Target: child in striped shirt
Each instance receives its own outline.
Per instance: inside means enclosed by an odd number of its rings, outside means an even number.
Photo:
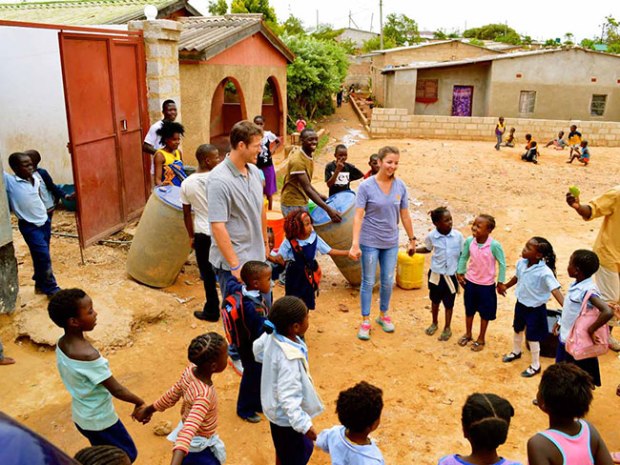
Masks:
[[[146,425],[155,412],[161,412],[174,406],[182,398],[181,420],[178,426],[167,438],[174,443],[172,465],[190,464],[211,465],[219,465],[224,463],[226,458],[224,444],[216,433],[218,416],[217,411],[217,396],[211,380],[213,374],[222,372],[227,367],[227,344],[224,337],[213,331],[193,339],[188,349],[188,358],[190,362],[177,382],[153,404],[143,407],[136,413],[135,418]]]

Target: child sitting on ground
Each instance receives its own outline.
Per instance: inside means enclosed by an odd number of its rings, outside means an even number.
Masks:
[[[515,128],[514,127],[510,128],[509,133],[503,145],[507,147],[514,147],[516,143],[515,135]]]
[[[219,320],[220,312],[219,298],[216,287],[216,276],[209,259],[211,243],[211,231],[208,216],[207,187],[211,170],[222,161],[216,146],[209,144],[203,144],[198,147],[195,155],[198,162],[198,170],[184,180],[181,185],[180,198],[183,208],[184,223],[189,236],[191,246],[195,251],[196,259],[202,280],[205,293],[205,303],[202,310],[194,312],[194,316],[201,320],[215,322]]]
[[[118,382],[111,373],[109,364],[84,336],[84,332],[92,331],[96,325],[97,315],[90,297],[82,289],[65,289],[57,292],[49,302],[48,311],[51,320],[64,330],[64,334],[58,341],[56,348],[56,357],[58,369],[63,383],[72,396],[72,418],[78,430],[93,446],[102,445],[109,445],[117,447],[124,451],[133,463],[138,455],[135,444],[119,418],[112,402],[112,397],[136,405],[131,418],[137,418],[137,414],[144,401]]]
[[[353,387],[339,393],[336,406],[336,412],[342,426],[336,426],[322,431],[318,436],[316,446],[330,454],[332,465],[381,465],[385,463],[381,452],[373,439],[369,438],[369,434],[376,430],[379,425],[383,405],[382,390],[366,382],[362,381]]]
[[[476,353],[484,349],[485,337],[489,321],[496,320],[497,302],[496,286],[500,294],[505,295],[504,285],[506,268],[504,251],[500,243],[490,236],[496,225],[495,220],[492,215],[480,214],[474,221],[472,225],[472,236],[465,240],[458,264],[457,279],[464,288],[464,302],[466,314],[466,333],[459,339],[458,344],[463,347],[473,340],[472,333],[473,320],[476,312],[480,314],[481,319],[479,336],[470,349]],[[497,285],[495,284],[496,268],[496,262],[499,266]]]
[[[554,149],[558,150],[562,150],[568,145],[566,141],[563,139],[564,135],[564,131],[559,131],[557,138],[554,139],[548,142],[545,146],[545,148],[547,148],[552,145],[553,145]]]
[[[181,420],[175,429],[166,438],[174,444],[171,465],[192,464],[219,465],[226,461],[225,445],[216,433],[218,422],[217,396],[212,380],[213,374],[220,373],[226,368],[228,355],[226,340],[219,333],[211,332],[194,338],[188,348],[188,358],[190,363],[185,369],[177,382],[153,404],[141,407],[135,415],[137,420],[145,424],[149,422],[154,412],[162,412],[172,407],[182,398]]]
[[[439,207],[429,213],[436,229],[427,236],[424,246],[416,248],[416,253],[429,253],[434,250],[428,275],[429,297],[431,301],[432,324],[425,331],[427,335],[432,336],[438,330],[438,315],[440,305],[443,301],[445,312],[445,326],[439,338],[440,341],[447,341],[452,336],[451,323],[455,298],[458,291],[458,282],[456,278],[456,273],[460,254],[463,247],[464,239],[460,231],[452,229],[452,217],[447,207]]]
[[[60,199],[71,200],[75,199],[76,195],[75,193],[69,194],[65,193],[59,186],[55,184],[49,173],[44,169],[39,167],[41,160],[41,156],[39,152],[31,149],[23,152],[31,158],[35,171],[32,176],[38,176],[41,182],[40,195],[43,202],[47,210],[48,217],[49,217],[51,221],[57,203]]]
[[[601,379],[598,358],[594,357],[577,360],[567,352],[565,346],[574,325],[580,313],[583,302],[587,298],[589,307],[595,306],[600,312],[598,319],[588,328],[588,333],[593,336],[593,343],[599,343],[595,331],[606,324],[612,317],[613,313],[609,306],[601,299],[599,291],[592,277],[599,270],[599,260],[597,255],[592,251],[581,249],[576,251],[571,255],[567,269],[569,277],[576,279],[568,289],[560,319],[554,329],[556,335],[559,328],[559,342],[556,357],[556,362],[568,361],[575,364],[590,374],[595,385],[601,387]]]
[[[531,356],[531,365],[521,373],[521,377],[531,377],[541,372],[540,357],[540,343],[548,336],[547,311],[546,304],[552,294],[559,304],[563,306],[564,298],[560,290],[560,285],[555,276],[555,265],[556,257],[552,246],[547,240],[541,237],[533,237],[526,244],[522,252],[522,258],[517,262],[515,276],[504,285],[506,290],[517,284],[515,293],[517,300],[514,312],[513,326],[514,330],[513,350],[502,358],[503,363],[509,363],[521,358],[522,352],[521,346],[523,342],[524,332],[529,345]]]
[[[156,185],[171,185],[180,186],[182,181],[187,177],[183,167],[182,151],[178,148],[181,142],[181,138],[184,134],[184,127],[179,123],[164,120],[160,129],[157,130],[157,135],[159,136],[164,147],[156,151],[154,157],[154,177]]]
[[[256,361],[263,364],[261,380],[261,402],[265,417],[269,420],[272,438],[279,463],[283,465],[303,465],[307,464],[313,451],[313,442],[318,438],[311,419],[320,414],[324,408],[313,384],[308,363],[308,348],[302,339],[309,327],[309,314],[306,306],[301,299],[291,296],[286,296],[279,299],[273,304],[266,327],[266,332],[254,343],[253,350]]]
[[[233,344],[237,347],[243,368],[243,372],[238,394],[237,407],[237,416],[251,423],[258,423],[261,419],[258,413],[262,412],[260,397],[261,364],[255,361],[252,350],[253,343],[263,332],[263,325],[269,311],[267,304],[261,295],[271,292],[271,268],[267,263],[258,261],[247,261],[241,269],[241,278],[243,285],[233,276],[227,281],[226,292],[227,297],[222,309],[222,314],[229,344]]]
[[[301,298],[310,310],[314,310],[316,307],[315,296],[319,292],[320,268],[316,259],[317,253],[326,254],[333,256],[348,256],[348,250],[332,249],[324,240],[317,235],[313,228],[310,215],[305,210],[294,210],[286,217],[284,227],[286,238],[282,243],[278,251],[277,259],[282,266],[287,260],[285,290],[286,296],[295,296]]]
[[[580,148],[575,149],[573,154],[567,163],[571,164],[576,157],[580,163],[581,162],[584,166],[587,166],[590,160],[590,154],[588,146],[588,141],[582,140],[580,144]]]
[[[590,375],[574,365],[566,363],[558,363],[547,368],[542,376],[537,395],[538,406],[549,418],[549,429],[538,433],[529,439],[527,445],[528,461],[529,465],[612,465],[612,459],[604,441],[594,426],[582,419],[587,413],[593,398],[592,392],[594,388]]]
[[[372,176],[376,174],[379,170],[379,158],[378,154],[374,153],[369,158],[368,165],[370,166],[370,170],[364,175],[364,179],[367,179]]]
[[[521,158],[523,161],[530,162],[537,164],[538,162],[538,158],[539,154],[537,146],[537,142],[532,140],[531,141],[531,137],[526,147],[527,151],[523,154]]]
[[[329,189],[329,195],[331,196],[339,192],[350,190],[350,183],[363,178],[364,174],[356,167],[352,164],[346,162],[348,155],[347,147],[342,144],[338,144],[335,149],[334,156],[336,160],[329,163],[325,167],[325,181]]]
[[[475,464],[520,465],[519,463],[502,458],[497,453],[497,448],[506,442],[511,419],[514,415],[514,410],[509,401],[494,394],[485,394],[475,393],[468,397],[463,407],[461,420],[463,433],[471,446],[471,454],[467,456],[456,454],[445,456],[439,460],[438,465],[471,465]]]

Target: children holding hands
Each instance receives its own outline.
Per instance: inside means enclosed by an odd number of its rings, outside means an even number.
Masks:
[[[522,258],[517,262],[515,276],[505,284],[505,290],[517,284],[515,294],[517,298],[513,323],[514,332],[513,350],[502,358],[502,362],[509,363],[521,358],[524,333],[529,344],[532,362],[529,367],[521,373],[522,377],[531,377],[541,372],[540,357],[540,342],[545,339],[549,331],[547,323],[547,313],[546,304],[552,294],[561,306],[564,302],[564,298],[560,290],[560,285],[555,276],[555,254],[552,246],[547,240],[541,237],[533,237],[526,243],[522,253]]]
[[[497,302],[496,287],[499,294],[506,295],[506,290],[504,285],[506,268],[504,251],[500,243],[490,236],[496,225],[495,220],[490,214],[479,214],[472,224],[472,236],[466,239],[458,262],[457,277],[458,281],[464,288],[464,301],[466,313],[466,333],[459,339],[458,344],[463,347],[473,340],[472,333],[473,320],[477,311],[481,318],[479,337],[472,345],[471,350],[475,352],[483,350],[485,343],[485,336],[489,321],[496,320]],[[497,285],[495,279],[497,273]]]
[[[439,338],[440,341],[447,341],[452,335],[451,322],[456,295],[458,291],[458,282],[456,276],[459,258],[464,242],[463,236],[459,231],[452,228],[453,223],[451,214],[446,207],[439,207],[429,212],[436,229],[425,238],[424,246],[416,248],[416,253],[428,253],[433,252],[428,278],[429,297],[431,301],[432,324],[425,330],[426,334],[430,336],[434,335],[438,328],[438,316],[440,304],[444,303],[445,313],[445,323],[444,328]]]

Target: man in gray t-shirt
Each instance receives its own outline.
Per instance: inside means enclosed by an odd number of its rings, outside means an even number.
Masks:
[[[231,275],[240,280],[240,269],[245,262],[252,260],[264,261],[267,247],[266,220],[263,202],[263,187],[258,168],[254,164],[261,149],[262,130],[249,121],[241,121],[232,128],[230,136],[232,150],[222,163],[212,170],[210,175],[207,194],[209,209],[208,215],[213,239],[210,254],[210,260],[218,277],[223,298],[225,298],[226,282]]]

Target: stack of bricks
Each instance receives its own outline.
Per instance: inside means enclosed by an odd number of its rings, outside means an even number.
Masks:
[[[495,141],[494,130],[498,117],[462,117],[419,115],[409,115],[407,109],[389,108],[374,108],[370,126],[370,135],[374,138],[415,138],[438,139]],[[534,139],[540,143],[544,143],[557,137],[557,132],[564,130],[567,138],[570,124],[575,124],[589,144],[595,146],[620,147],[620,122],[553,120],[514,118],[505,117],[507,129],[515,127],[518,142],[523,142],[525,133],[531,133]]]
[[[146,60],[146,72],[149,116],[151,124],[161,119],[162,104],[164,100],[171,99],[176,102],[179,113],[177,117],[180,121],[180,100],[181,95],[180,88],[180,79],[178,53],[178,44],[182,27],[180,22],[168,20],[147,20],[143,21],[131,21],[128,26],[128,30],[143,30]]]

